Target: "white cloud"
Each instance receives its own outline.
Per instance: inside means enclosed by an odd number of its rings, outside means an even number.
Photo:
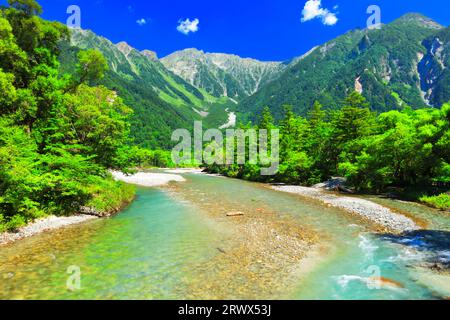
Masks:
[[[306,22],[317,18],[321,19],[323,24],[330,26],[334,25],[338,22],[337,13],[331,12],[327,9],[322,7],[321,0],[308,0],[305,5],[302,11],[302,17],[301,21]],[[337,6],[334,6],[333,10],[337,10]]]
[[[144,18],[140,18],[142,19],[138,19],[136,22],[139,26],[143,26],[147,24],[147,20]]]
[[[335,13],[328,12],[322,19],[323,23],[323,24],[331,26],[334,25],[338,22],[338,19]]]
[[[186,35],[187,35],[191,32],[194,33],[198,31],[199,29],[199,23],[200,23],[199,19],[195,19],[191,21],[190,19],[185,19],[187,20],[179,20],[179,24],[177,28],[178,31]]]
[[[304,8],[302,12],[302,22],[305,22],[314,19],[318,17],[322,17],[325,13],[326,15],[326,10],[322,8],[321,7],[321,0],[308,0],[305,4]]]

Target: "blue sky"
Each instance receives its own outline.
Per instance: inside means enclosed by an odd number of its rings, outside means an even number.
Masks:
[[[38,0],[44,9],[43,18],[65,22],[67,19],[66,9],[70,5],[77,4],[81,9],[81,28],[90,29],[114,42],[125,41],[138,49],[148,49],[156,51],[160,57],[181,49],[194,47],[209,52],[233,53],[245,57],[251,57],[263,60],[287,60],[304,53],[314,46],[323,43],[357,27],[364,28],[369,15],[365,13],[369,5],[379,5],[382,23],[387,23],[408,12],[419,12],[446,26],[450,23],[450,1],[444,0],[310,0],[303,15],[302,11],[307,0],[127,0],[118,1],[97,0]]]

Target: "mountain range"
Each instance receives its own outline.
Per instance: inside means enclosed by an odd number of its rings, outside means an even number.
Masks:
[[[170,138],[174,128],[192,128],[194,120],[203,119],[212,126],[217,126],[226,121],[228,115],[219,108],[215,108],[216,104],[221,106],[227,104],[227,99],[210,95],[202,89],[194,87],[167,69],[157,58],[154,52],[147,50],[141,52],[131,47],[125,42],[114,44],[107,39],[87,30],[73,29],[70,42],[62,43],[61,65],[62,72],[72,72],[75,67],[78,51],[86,49],[96,49],[102,52],[109,65],[109,69],[105,77],[100,83],[117,92],[134,111],[132,123],[132,134],[136,144],[153,148],[159,147],[167,148],[171,145]],[[210,112],[219,109],[218,123],[214,121],[216,112]]]
[[[282,115],[282,105],[290,103],[297,114],[306,115],[316,99],[327,109],[339,108],[347,94],[355,90],[363,94],[369,102],[372,109],[379,112],[403,108],[408,105],[414,108],[439,107],[450,99],[450,80],[449,61],[450,33],[449,29],[420,14],[408,14],[375,30],[354,30],[311,50],[303,55],[284,62],[265,62],[224,53],[208,53],[195,49],[181,50],[161,59],[151,50],[139,51],[124,42],[114,44],[107,39],[87,30],[73,29],[70,42],[62,43],[61,65],[63,71],[70,71],[76,66],[76,55],[79,50],[91,48],[100,50],[105,56],[109,64],[109,70],[102,84],[116,91],[135,112],[132,125],[132,134],[137,144],[147,147],[158,147],[167,148],[171,146],[170,137],[173,130],[179,128],[192,128],[194,120],[203,120],[205,127],[221,127],[235,111],[241,121],[256,120],[267,105],[278,120]]]
[[[419,14],[408,14],[391,23],[374,30],[353,30],[335,39],[313,49],[302,57],[294,59],[280,77],[240,103],[238,110],[252,119],[259,114],[264,106],[269,106],[277,117],[281,116],[281,105],[290,103],[297,114],[306,115],[316,99],[325,107],[331,109],[340,107],[343,100],[348,93],[355,90],[363,94],[369,102],[372,109],[379,112],[395,109],[400,109],[408,105],[414,108],[418,108],[430,106],[439,107],[450,99],[449,63],[450,57],[450,30]]]
[[[285,64],[278,62],[263,62],[253,59],[248,58],[244,59],[235,55],[216,53],[205,53],[196,49],[185,49],[187,50],[178,51],[162,59],[161,62],[171,71],[181,77],[193,86],[203,89],[215,96],[224,96],[239,101],[254,94],[271,81],[279,77],[285,69]]]

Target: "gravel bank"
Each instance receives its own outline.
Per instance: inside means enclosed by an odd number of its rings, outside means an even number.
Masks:
[[[40,233],[56,229],[63,227],[80,223],[93,219],[97,219],[97,217],[89,215],[75,215],[77,216],[62,217],[50,216],[36,221],[26,226],[21,228],[16,232],[8,232],[0,234],[0,245],[4,245],[22,239],[27,238]]]
[[[311,272],[319,261],[321,248],[325,249],[325,237],[311,228],[302,225],[300,221],[289,216],[281,216],[268,206],[260,204],[250,199],[237,202],[233,196],[221,196],[217,189],[207,186],[195,188],[185,188],[184,184],[172,184],[167,189],[172,198],[196,208],[196,212],[212,226],[217,238],[213,243],[217,251],[215,255],[210,258],[193,265],[195,275],[190,283],[190,288],[187,299],[262,299],[285,298],[295,291],[300,279],[305,278],[307,273]]]
[[[401,233],[420,229],[412,219],[394,212],[388,208],[367,200],[353,197],[339,196],[327,193],[319,189],[297,186],[272,186],[272,188],[279,191],[297,194],[323,201],[324,203],[359,215],[393,231]]]
[[[164,171],[165,173],[176,174],[190,174],[188,173],[195,174],[203,174],[203,169],[191,168],[182,168],[180,169],[167,169]]]
[[[137,173],[133,175],[125,175],[124,173],[116,171],[111,171],[111,173],[116,180],[122,181],[131,184],[147,187],[152,187],[161,186],[169,183],[170,182],[182,182],[186,181],[181,175],[173,174],[158,173],[142,172]]]

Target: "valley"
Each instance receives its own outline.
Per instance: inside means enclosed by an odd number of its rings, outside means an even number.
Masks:
[[[193,48],[179,51],[159,59],[155,52],[148,50],[138,51],[124,42],[116,44],[87,30],[73,30],[70,43],[72,49],[65,49],[62,66],[64,71],[70,71],[69,64],[76,49],[96,48],[108,58],[110,70],[104,82],[109,88],[117,89],[135,111],[134,127],[140,127],[139,131],[132,131],[137,143],[146,146],[167,148],[171,143],[162,137],[175,128],[191,127],[193,119],[202,119],[211,127],[219,127],[227,121],[226,108],[232,107],[238,111],[238,121],[256,120],[260,117],[264,106],[268,106],[276,119],[280,119],[283,104],[293,105],[296,114],[307,115],[316,100],[331,111],[340,107],[345,96],[355,89],[367,98],[372,110],[379,112],[404,109],[407,105],[413,108],[439,107],[450,99],[448,85],[449,29],[419,14],[408,14],[378,30],[354,30],[330,42],[314,48],[305,54],[284,62],[263,62],[230,54],[208,53]],[[210,106],[216,107],[215,116],[208,119]],[[155,131],[162,131],[155,138]],[[149,139],[153,139],[149,146]]]
[[[116,43],[90,29],[68,28],[64,23],[43,19],[43,8],[34,0],[8,0],[8,5],[0,6],[0,300],[220,300],[297,299],[332,300],[449,300],[450,280],[450,29],[419,13],[408,13],[377,29],[354,28],[285,61],[263,61],[230,53],[210,52],[188,46],[161,57],[152,45],[144,49],[132,34]],[[338,7],[327,9],[318,1],[308,1],[303,9],[301,24],[312,19],[326,29],[337,23]],[[195,43],[194,34],[208,24],[199,19],[184,18],[173,30],[181,44]],[[145,27],[162,27],[161,21],[141,17],[132,25],[144,34]],[[304,17],[311,5],[318,10],[316,17]],[[223,138],[226,130],[244,134]],[[131,22],[134,8],[126,8]]]

